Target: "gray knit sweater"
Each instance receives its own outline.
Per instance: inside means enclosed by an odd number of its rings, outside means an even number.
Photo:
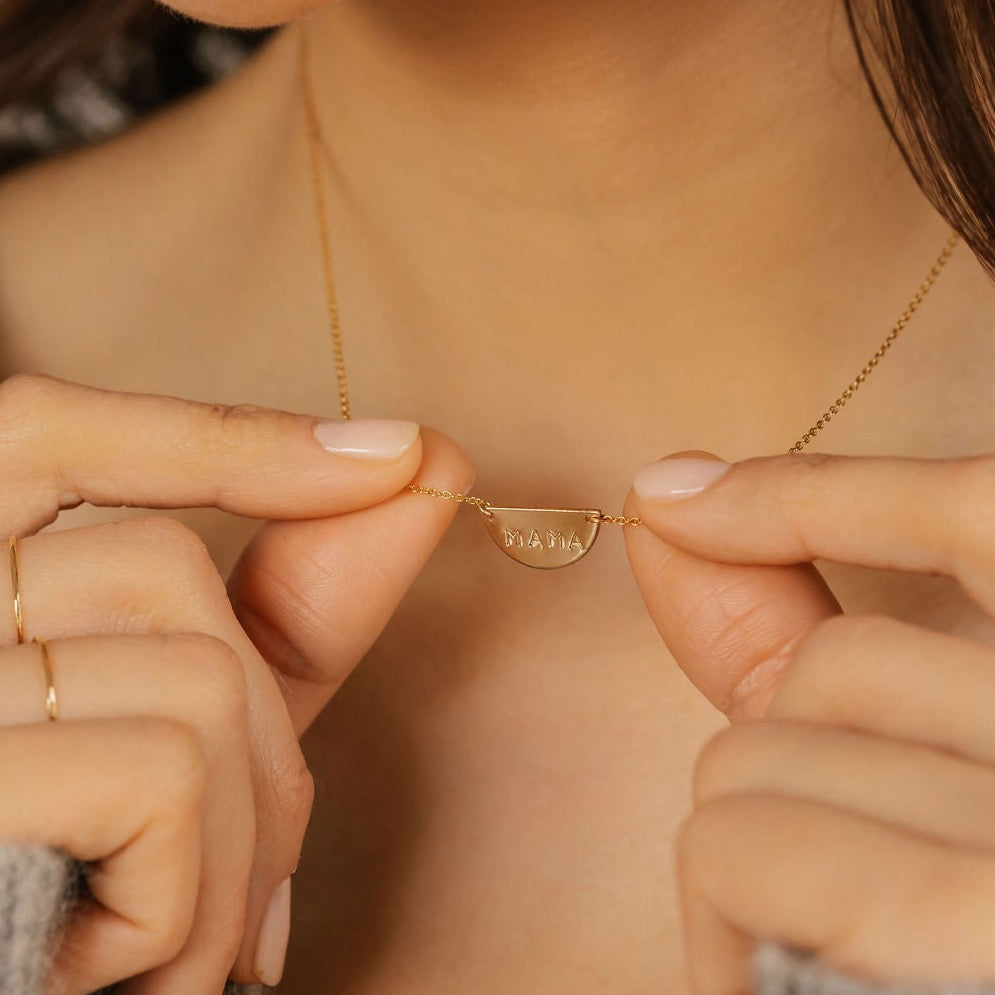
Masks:
[[[47,847],[0,844],[0,995],[41,995],[44,978],[61,923],[72,910],[82,878],[81,865],[57,851]],[[223,995],[262,995],[263,986],[244,986],[229,983]],[[114,995],[112,987],[95,995]]]
[[[80,866],[56,851],[43,847],[0,845],[0,995],[40,995],[43,979],[60,921],[71,911]],[[825,967],[812,958],[775,943],[763,942],[756,947],[754,995],[995,995],[995,981],[987,984],[907,985],[876,986]],[[223,995],[250,995],[263,992],[263,988],[228,984]],[[111,989],[97,995],[110,995]]]

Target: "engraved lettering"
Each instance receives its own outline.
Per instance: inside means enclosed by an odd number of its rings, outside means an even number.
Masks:
[[[552,569],[574,563],[588,552],[597,538],[600,522],[600,513],[590,509],[505,508],[492,505],[488,507],[486,527],[495,542],[507,556],[524,565],[541,569]]]

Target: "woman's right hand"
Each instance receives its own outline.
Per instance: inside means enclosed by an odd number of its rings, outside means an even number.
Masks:
[[[13,610],[0,615],[0,748],[0,790],[16,790],[18,802],[0,811],[0,838],[57,844],[95,865],[91,882],[100,905],[75,920],[56,960],[54,982],[79,995],[125,977],[127,995],[214,995],[226,979],[275,982],[282,956],[278,942],[289,876],[296,866],[313,788],[296,740],[368,649],[447,527],[457,505],[399,493],[415,474],[437,486],[465,490],[472,475],[465,457],[449,439],[401,423],[331,422],[253,407],[228,408],[156,396],[114,393],[29,374],[0,384],[0,530],[19,535],[20,585],[26,634],[49,639],[61,714],[58,723],[24,726],[44,719],[44,690],[37,646],[17,646]],[[208,506],[268,520],[243,554],[226,589],[199,537],[169,517],[148,517],[66,531],[36,533],[64,508],[81,504],[161,508]],[[13,605],[9,579],[0,602]]]

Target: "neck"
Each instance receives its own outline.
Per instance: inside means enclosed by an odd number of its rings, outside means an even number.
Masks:
[[[458,247],[468,228],[519,260],[533,248],[569,280],[569,257],[589,253],[579,267],[621,265],[659,274],[661,263],[677,267],[676,277],[720,270],[747,285],[807,261],[832,278],[866,243],[872,260],[882,244],[913,244],[904,281],[913,281],[944,230],[909,180],[862,81],[842,12],[835,0],[789,5],[780,0],[707,0],[692,5],[674,0],[514,0],[367,0],[335,4],[316,15],[310,26],[319,114],[342,199],[364,213],[367,224],[394,231],[429,260],[443,240]],[[914,229],[926,235],[917,243],[908,237]]]
[[[520,210],[607,223],[634,208],[675,219],[722,199],[723,213],[743,187],[748,201],[762,205],[775,190],[783,214],[785,194],[797,194],[802,218],[811,217],[810,194],[833,195],[835,211],[853,201],[855,177],[880,176],[886,137],[862,86],[843,17],[833,2],[787,5],[779,0],[678,2],[674,0],[539,0],[529,3],[464,0],[366,0],[329,7],[313,19],[316,73],[326,134],[345,179],[350,179],[359,161],[363,175],[400,169],[447,193],[502,212]]]
[[[332,5],[312,17],[309,30],[319,118],[333,176],[330,213],[347,341],[380,339],[386,349],[410,348],[422,367],[413,374],[431,393],[427,370],[491,369],[496,383],[527,361],[546,392],[559,390],[540,371],[557,369],[565,403],[599,395],[603,409],[656,408],[661,389],[684,394],[700,410],[700,390],[730,391],[727,404],[769,392],[772,372],[784,386],[767,413],[777,439],[811,414],[812,391],[833,392],[879,341],[940,247],[946,230],[906,174],[863,84],[841,12],[833,2],[793,5],[764,0],[686,4],[668,0],[508,0],[365,0]],[[296,47],[288,32],[281,48],[290,80]],[[708,385],[686,375],[695,368],[712,370]],[[294,162],[295,189],[304,174]],[[374,376],[360,364],[354,377]],[[634,353],[645,377],[633,373]],[[661,388],[660,370],[673,371]]]
[[[719,268],[753,278],[806,256],[825,264],[827,242],[849,254],[876,232],[891,240],[926,220],[932,238],[943,231],[910,182],[866,91],[837,0],[795,5],[776,0],[679,2],[675,0],[534,0],[528,4],[483,0],[365,0],[335,4],[315,15],[310,26],[319,113],[343,198],[361,206],[373,223],[430,228],[447,236],[470,221],[480,230],[551,237],[558,245],[610,246],[618,259],[635,253],[657,265],[661,246],[679,246],[694,271]],[[744,264],[744,233],[755,269]]]

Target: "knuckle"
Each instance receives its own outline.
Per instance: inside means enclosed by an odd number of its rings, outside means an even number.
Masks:
[[[186,946],[193,924],[190,911],[178,903],[167,901],[154,925],[146,934],[144,959],[157,966],[168,963],[176,958]]]
[[[159,590],[166,584],[171,592],[182,597],[194,596],[201,601],[208,597],[207,604],[214,604],[213,598],[223,594],[224,586],[209,550],[202,538],[192,529],[177,519],[164,515],[148,515],[124,520],[118,524],[128,544],[145,563],[154,564],[156,568],[143,571],[143,575]]]
[[[708,890],[708,882],[714,873],[721,873],[722,858],[727,851],[730,834],[734,831],[738,799],[733,796],[720,796],[704,802],[693,810],[680,825],[675,838],[674,851],[676,868],[682,891],[700,893]]]
[[[865,648],[869,643],[891,638],[898,632],[907,628],[907,623],[886,615],[877,613],[864,613],[841,617],[837,624],[842,628],[845,643],[841,648],[851,653]]]
[[[14,417],[44,409],[63,382],[51,376],[34,373],[17,373],[0,381],[0,412],[5,417]]]
[[[762,840],[770,840],[772,834],[785,819],[785,805],[792,802],[774,793],[762,791],[740,791],[710,798],[695,808],[679,827],[675,840],[676,869],[682,889],[691,889],[700,894],[716,893],[722,890],[731,869]]]
[[[244,404],[212,404],[208,406],[209,418],[209,430],[206,434],[206,444],[211,447],[213,457],[222,459],[235,453],[244,454],[247,448],[252,446],[258,435],[261,417],[269,413],[267,409],[257,405]]]
[[[843,653],[853,620],[841,615],[822,620],[800,639],[784,671],[779,684],[768,706],[767,716],[778,716],[793,715],[798,705],[822,700],[828,681]],[[825,666],[827,658],[834,662],[832,667]]]
[[[184,948],[192,925],[191,916],[166,899],[160,899],[158,904],[148,910],[142,922],[133,924],[129,930],[127,940],[121,952],[126,954],[125,963],[137,973],[149,971],[168,963],[176,958]],[[73,960],[85,955],[85,951],[78,948],[73,951]]]
[[[864,649],[870,643],[889,638],[898,629],[905,624],[885,615],[873,613],[863,613],[850,615],[838,614],[820,621],[799,643],[793,663],[800,668],[826,670],[826,658],[830,658],[830,664],[835,665],[843,658],[849,658],[857,651]]]
[[[674,838],[673,850],[674,856],[674,867],[681,891],[686,892],[693,886],[698,862],[699,837],[698,828],[698,814],[702,809],[697,807],[678,825]]]
[[[171,557],[183,563],[197,567],[205,567],[209,564],[214,569],[206,544],[195,531],[176,518],[163,515],[155,515],[138,518],[136,527],[147,542],[167,546]]]
[[[800,708],[800,714],[809,714],[813,708],[831,700],[834,688],[846,683],[850,663],[854,661],[854,650],[870,638],[874,638],[883,626],[893,622],[880,616],[869,615],[849,616],[840,614],[832,616],[818,623],[799,641],[768,707],[767,716],[782,716],[795,713]]]
[[[288,826],[292,834],[302,838],[310,817],[314,800],[315,789],[313,776],[307,767],[303,754],[296,746],[280,765],[275,777],[277,810],[282,825]],[[296,863],[297,854],[296,847],[293,858]]]
[[[850,616],[842,614],[836,614],[821,620],[799,641],[792,666],[803,666],[806,660],[827,653],[834,653],[842,649],[850,643],[852,634],[860,616]]]
[[[692,793],[695,804],[701,804],[721,793],[744,763],[748,763],[757,739],[758,728],[764,723],[756,722],[745,722],[721,730],[709,739],[696,757],[692,777]]]
[[[228,426],[235,426],[235,431],[242,424],[256,420],[266,409],[258,405],[243,403],[237,404],[212,404],[211,408],[215,416],[221,424]]]
[[[34,438],[51,417],[52,397],[61,382],[54,378],[38,374],[20,373],[11,376],[0,382],[0,447],[11,455],[30,453]]]
[[[0,381],[0,449],[7,470],[0,486],[16,480],[20,490],[26,485],[30,486],[35,510],[34,527],[38,528],[55,520],[61,509],[76,507],[84,500],[77,481],[60,456],[60,447],[56,441],[62,434],[54,430],[59,420],[74,427],[85,409],[85,402],[98,391],[79,384],[39,373],[18,373]],[[23,502],[23,494],[18,494],[18,503]]]
[[[910,628],[910,624],[885,615],[869,613],[857,615],[835,615],[820,622],[800,641],[766,712],[766,717],[815,718],[843,718],[854,701],[860,699],[860,688],[867,688],[869,677],[866,664],[869,649],[900,645]]]
[[[817,521],[825,504],[825,494],[830,483],[832,471],[839,459],[831,454],[817,453],[806,453],[784,458],[792,461],[791,487],[785,489],[782,498],[787,521],[791,522],[797,544],[807,553],[811,553],[814,545],[809,535],[809,523]]]
[[[244,667],[239,656],[227,642],[212,635],[201,633],[175,633],[166,636],[167,654],[181,667],[189,668],[190,677],[196,684],[195,706],[205,717],[205,724],[210,731],[228,735],[246,730],[248,718],[248,687]]]
[[[158,806],[163,812],[172,813],[183,811],[200,804],[207,778],[207,765],[198,735],[192,727],[178,720],[148,717],[137,720],[141,726],[143,740],[149,744],[153,753],[153,769],[149,770],[149,775],[156,787],[156,798]]]

